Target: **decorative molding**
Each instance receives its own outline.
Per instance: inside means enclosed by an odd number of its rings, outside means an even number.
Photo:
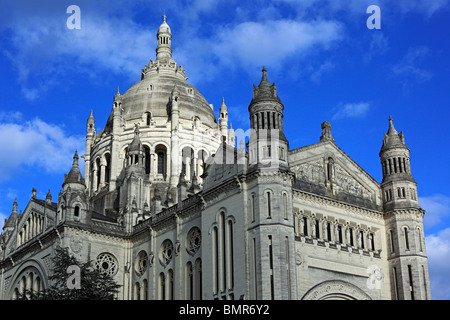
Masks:
[[[362,300],[372,300],[372,298],[361,289],[354,285],[350,283],[343,281],[335,280],[331,280],[320,283],[309,290],[302,298],[302,300],[325,300],[329,299]]]

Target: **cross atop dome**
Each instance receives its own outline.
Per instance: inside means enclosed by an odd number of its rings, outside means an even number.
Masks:
[[[172,57],[171,40],[172,36],[170,27],[169,26],[166,21],[167,16],[166,18],[165,12],[163,16],[163,21],[159,28],[157,33],[158,45],[156,51],[157,54],[156,59],[158,60],[167,61],[171,59]]]

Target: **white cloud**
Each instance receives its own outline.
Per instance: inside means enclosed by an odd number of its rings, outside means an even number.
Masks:
[[[445,195],[439,194],[425,197],[419,197],[419,202],[421,206],[425,211],[424,220],[424,225],[425,229],[433,227],[438,225],[443,222],[443,220],[450,217],[450,197]]]
[[[328,49],[344,37],[344,27],[340,22],[323,20],[309,22],[285,19],[278,20],[252,21],[243,22],[235,25],[219,26],[214,33],[206,35],[194,35],[182,43],[174,53],[175,60],[184,61],[193,82],[215,80],[222,70],[234,70],[254,72],[256,68],[260,69],[264,64],[272,72],[290,70],[287,66],[289,62],[303,60],[308,54],[315,53]]]
[[[369,44],[369,48],[365,54],[363,55],[363,59],[364,63],[369,63],[374,57],[383,55],[384,54],[389,50],[389,41],[387,37],[382,33],[369,33],[370,40]]]
[[[400,0],[392,1],[370,0],[296,0],[277,0],[277,2],[285,2],[308,13],[313,12],[318,12],[323,15],[338,12],[344,12],[352,14],[358,14],[365,13],[365,9],[370,5],[377,5],[381,8],[382,12],[388,12],[398,16],[399,14],[404,15],[413,13],[417,13],[427,18],[450,7],[450,0]]]
[[[450,227],[441,231],[437,234],[433,234],[426,237],[426,246],[428,261],[430,279],[430,283],[432,299],[441,300],[446,300],[450,299],[450,279],[448,275],[450,271]]]
[[[394,8],[403,14],[407,14],[413,12],[417,12],[423,15],[428,18],[437,13],[445,9],[448,9],[450,5],[450,0],[399,0],[397,1],[392,1],[393,8]]]
[[[315,84],[320,83],[321,78],[325,73],[329,72],[335,68],[335,64],[329,60],[327,60],[319,66],[319,67],[312,71],[310,78]]]
[[[326,48],[334,42],[342,37],[342,25],[335,21],[321,21],[307,22],[291,20],[278,20],[276,21],[254,22],[245,22],[237,25],[231,28],[222,28],[218,33],[217,37],[212,44],[212,52],[225,64],[230,66],[237,63],[240,66],[250,65],[251,66],[272,65],[279,66],[283,63],[285,59],[293,56],[300,57],[317,46]]]
[[[358,118],[363,117],[366,115],[370,108],[370,103],[366,102],[359,102],[357,103],[347,103],[345,104],[341,103],[334,109],[335,111],[333,117],[332,115],[332,120],[336,120],[346,118]]]
[[[46,123],[38,118],[24,122],[5,122],[1,121],[2,117],[6,118],[5,114],[0,118],[0,148],[4,156],[0,157],[0,181],[6,181],[16,172],[25,167],[30,168],[34,166],[38,169],[43,169],[49,173],[67,173],[70,168],[75,150],[77,149],[81,155],[84,151],[84,142],[82,137],[72,136],[68,135],[62,128],[55,125]],[[18,116],[16,112],[11,118],[16,120]]]
[[[431,291],[432,299],[450,299],[450,278],[447,276],[450,271],[450,228],[446,228],[426,236],[426,245],[428,260],[430,279]],[[446,225],[445,223],[450,217],[450,197],[442,194],[436,194],[425,197],[419,197],[419,202],[422,208],[426,211],[423,222],[425,230],[432,228],[438,228],[442,225]]]
[[[133,79],[139,79],[141,70],[150,59],[154,59],[156,43],[155,34],[159,21],[150,27],[144,26],[135,18],[137,5],[132,9],[122,10],[123,3],[111,3],[103,1],[106,10],[101,10],[101,6],[84,1],[79,4],[81,11],[81,30],[68,30],[65,25],[68,15],[56,1],[47,1],[44,10],[35,4],[19,6],[9,2],[14,19],[9,18],[4,22],[0,22],[0,29],[7,28],[10,32],[10,46],[5,46],[2,52],[16,68],[24,97],[29,100],[34,100],[54,86],[60,85],[60,77],[70,81],[70,74],[83,73],[95,79],[100,74],[119,74],[126,75]],[[178,7],[171,3],[168,7],[174,7],[168,15],[168,22],[175,21],[178,28],[176,37],[180,41],[172,40],[174,58],[178,63],[187,66],[188,76],[194,81],[215,79],[225,68],[240,68],[245,70],[266,65],[272,70],[284,65],[288,59],[299,59],[316,49],[324,49],[343,38],[344,24],[335,20],[325,20],[321,19],[300,21],[295,19],[279,18],[281,11],[274,7],[275,12],[268,17],[255,14],[263,9],[252,5],[243,4],[250,20],[225,21],[221,18],[215,23],[213,28],[203,27],[195,17],[207,13],[217,15],[217,11],[225,2],[217,0],[213,1],[198,0],[189,4],[178,2]],[[146,11],[158,10],[142,2]]]
[[[392,71],[394,75],[398,77],[403,81],[404,85],[411,83],[411,81],[421,83],[429,81],[432,77],[432,73],[423,68],[419,66],[429,55],[430,51],[427,47],[423,46],[413,47],[409,48],[407,53],[399,62],[392,67]]]

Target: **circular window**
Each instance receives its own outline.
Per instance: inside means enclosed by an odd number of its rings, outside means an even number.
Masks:
[[[113,255],[106,253],[101,253],[97,258],[95,262],[95,267],[101,271],[103,273],[105,273],[111,276],[113,276],[117,273],[118,269],[118,265],[117,261]]]
[[[144,251],[140,251],[136,259],[135,264],[135,270],[138,276],[141,276],[147,270],[148,262],[148,256],[146,252]]]
[[[169,239],[166,239],[162,244],[160,250],[160,262],[165,266],[169,264],[173,256],[174,249],[173,244]]]
[[[189,254],[193,255],[199,251],[201,244],[201,231],[198,227],[195,227],[191,228],[187,235],[187,250]]]

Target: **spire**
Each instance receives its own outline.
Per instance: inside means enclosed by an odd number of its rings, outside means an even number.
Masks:
[[[50,188],[46,196],[46,202],[47,204],[51,204],[52,196],[50,190]]]
[[[156,54],[156,59],[159,60],[167,61],[171,59],[172,59],[171,39],[172,37],[171,30],[169,26],[166,21],[166,17],[165,12],[163,16],[163,21],[159,28],[157,33],[158,45],[156,50],[157,56]]]
[[[391,136],[394,135],[398,135],[398,133],[395,128],[393,122],[393,120],[391,116],[389,116],[389,128],[387,134],[387,135]]]
[[[78,167],[78,162],[79,158],[77,152],[77,150],[76,150],[74,155],[73,158],[73,168],[74,166]]]
[[[81,174],[79,167],[78,161],[79,159],[78,154],[76,149],[74,156],[73,157],[73,162],[72,167],[68,174],[66,175],[65,176],[63,184],[63,188],[68,183],[79,183],[83,185],[85,185],[85,183],[84,179]]]
[[[115,96],[120,96],[121,94],[120,93],[119,86],[118,86]]]
[[[398,133],[394,126],[392,117],[390,115],[389,117],[389,127],[388,131],[384,135],[383,144],[380,152],[382,152],[388,149],[393,148],[400,147],[407,148],[406,144],[405,143],[403,132]]]
[[[93,131],[95,127],[95,119],[93,115],[93,111],[91,108],[90,114],[87,120],[87,128],[88,132],[93,132]]]
[[[262,73],[262,80],[261,78],[260,87],[262,83],[263,84],[267,84],[266,83],[270,85],[270,82],[268,81],[267,74],[267,70],[265,66],[263,66]]]
[[[268,79],[267,72],[267,70],[265,66],[263,66],[262,73],[262,77],[259,85],[258,86],[254,85],[253,92],[253,97],[252,101],[255,102],[257,101],[268,100],[281,102],[278,96],[277,95],[275,83],[271,84]]]
[[[17,210],[18,206],[17,199],[16,197],[15,200],[13,204],[13,208],[12,213],[16,214],[17,216]]]
[[[224,98],[223,98],[221,106],[219,110],[220,114],[221,113],[220,117],[221,115],[221,117],[225,117],[226,114],[227,116],[227,107],[225,103]],[[222,115],[222,112],[224,114]]]

